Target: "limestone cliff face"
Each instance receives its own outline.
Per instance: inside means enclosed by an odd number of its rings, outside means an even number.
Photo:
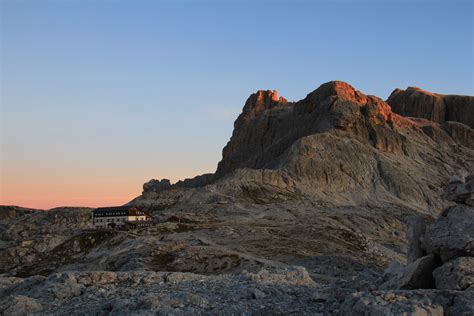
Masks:
[[[377,97],[366,95],[344,82],[333,81],[324,84],[298,102],[289,102],[274,91],[257,91],[248,98],[241,113],[235,122],[232,137],[224,149],[216,173],[185,180],[169,187],[173,189],[198,187],[208,191],[210,200],[221,198],[211,196],[215,194],[262,203],[293,199],[309,200],[328,205],[383,205],[394,203],[424,210],[438,210],[443,202],[439,197],[439,191],[451,174],[458,172],[468,172],[474,169],[474,131],[462,122],[470,121],[470,97],[443,96],[410,88],[408,97],[402,90],[393,93],[388,103]],[[145,199],[149,190],[150,196],[176,201],[165,196],[176,194],[144,189]],[[398,109],[394,104],[406,98],[413,106]],[[461,122],[446,120],[447,117],[457,117]],[[192,195],[192,199],[199,199],[201,193]],[[419,118],[401,116],[395,112]]]
[[[445,95],[433,93],[414,87],[410,87],[405,90],[395,89],[388,99],[387,102],[391,107],[394,112],[404,116],[425,118],[437,123],[443,124],[447,121],[455,121],[466,125],[471,128],[474,128],[474,97],[470,96],[450,95]]]
[[[473,166],[474,135],[471,128],[461,123],[448,121],[440,125],[431,122],[446,117],[447,102],[437,94],[413,91],[413,103],[418,112],[428,114],[421,119],[409,119],[394,113],[388,103],[375,96],[368,96],[344,82],[333,81],[324,84],[298,102],[288,102],[270,91],[260,91],[250,96],[236,121],[231,139],[225,147],[214,178],[219,188],[238,196],[241,189],[244,194],[262,201],[273,195],[280,198],[282,194],[290,198],[301,196],[336,204],[357,205],[368,203],[402,203],[422,209],[434,209],[440,206],[439,191],[453,170],[470,170]],[[453,95],[446,100],[457,99]],[[392,100],[398,95],[394,92]]]
[[[364,142],[369,142],[377,148],[391,152],[400,150],[402,143],[402,138],[397,134],[393,132],[393,124],[392,113],[389,106],[379,98],[365,95],[346,83],[337,81],[333,81],[322,85],[304,99],[295,103],[290,103],[282,98],[278,99],[275,94],[269,91],[265,92],[260,91],[250,96],[246,103],[242,112],[235,123],[235,128],[231,139],[223,151],[223,158],[218,167],[217,174],[224,174],[241,167],[256,168],[271,167],[275,165],[276,159],[298,139],[312,134],[338,130],[350,132],[354,137]]]

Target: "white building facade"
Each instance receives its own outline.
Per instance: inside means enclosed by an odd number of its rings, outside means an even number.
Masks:
[[[95,228],[121,228],[127,225],[138,225],[146,223],[151,221],[152,217],[146,212],[134,207],[121,206],[119,207],[108,207],[98,208],[93,211],[93,224]]]

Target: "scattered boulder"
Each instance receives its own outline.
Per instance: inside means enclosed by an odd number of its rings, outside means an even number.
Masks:
[[[407,238],[410,243],[407,260],[409,264],[405,267],[401,267],[394,264],[390,265],[384,275],[389,279],[379,287],[380,292],[362,292],[356,293],[346,299],[341,309],[343,314],[358,315],[474,315],[474,208],[470,205],[472,198],[472,184],[474,173],[464,179],[457,177],[452,178],[444,193],[445,198],[458,204],[443,211],[434,224],[427,226],[423,217],[412,217],[407,220]],[[422,253],[427,255],[417,259]]]
[[[314,315],[327,310],[324,305],[311,303],[316,286],[304,268],[290,267],[288,269],[274,268],[257,273],[206,275],[176,272],[177,273],[147,271],[119,272],[113,273],[102,271],[74,271],[53,274],[39,283],[27,282],[31,277],[22,280],[32,285],[27,288],[20,288],[11,283],[16,280],[0,278],[0,283],[10,287],[9,294],[0,297],[0,315],[26,315],[38,313],[61,315],[94,315],[117,314],[123,315],[138,314],[142,315],[169,314],[175,315],[214,314],[245,314],[250,311],[263,314],[290,314],[299,311],[300,313]],[[73,293],[69,290],[74,288],[81,290]]]
[[[315,283],[309,275],[308,271],[303,267],[293,266],[278,271],[278,273],[274,271],[270,271],[265,269],[261,269],[258,273],[243,273],[243,275],[247,277],[254,282],[266,284],[271,283],[285,284],[300,285],[311,286],[315,286]]]
[[[440,257],[443,263],[458,257],[474,257],[474,209],[473,205],[474,189],[474,172],[464,179],[457,177],[452,177],[443,194],[444,198],[457,204],[443,211],[441,215],[434,224],[429,226],[423,239],[423,247],[428,253],[432,253]]]
[[[444,291],[433,290],[406,290],[402,291],[387,291],[365,292],[357,292],[347,297],[341,307],[341,315],[405,315],[416,316],[473,315],[474,311],[474,305],[471,300],[474,296],[474,292]]]
[[[474,289],[474,257],[459,257],[442,265],[434,270],[433,273],[436,283],[436,288],[441,289],[461,290],[465,290],[471,287]]]
[[[423,289],[434,288],[435,282],[432,273],[433,269],[438,265],[434,255],[431,254],[420,258],[398,271],[395,276],[380,286],[381,290],[395,289],[399,290],[404,289]]]
[[[101,284],[99,285],[117,283],[118,281],[117,273],[110,271],[88,271],[86,272],[81,272],[76,276],[77,280],[77,282],[86,286],[94,285]]]
[[[428,253],[432,253],[440,257],[443,263],[458,257],[467,256],[474,256],[474,208],[468,206],[463,204],[459,204],[444,211],[435,223],[427,228],[423,241],[424,247]]]

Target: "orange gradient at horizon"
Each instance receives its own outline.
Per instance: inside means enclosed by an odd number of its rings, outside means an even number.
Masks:
[[[39,209],[48,209],[65,206],[88,207],[93,207],[123,205],[141,194],[143,183],[153,178],[145,175],[140,172],[136,175],[131,176],[129,172],[125,175],[104,174],[100,175],[96,174],[76,174],[64,172],[62,175],[56,175],[45,177],[39,174],[35,175],[31,174],[23,174],[8,172],[3,172],[2,175],[0,191],[0,205],[13,205],[30,208]],[[186,175],[182,175],[182,177],[176,178],[158,176],[155,178],[169,178],[173,182],[190,176]]]

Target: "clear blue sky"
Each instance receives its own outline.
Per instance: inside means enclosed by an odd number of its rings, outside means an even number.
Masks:
[[[474,94],[473,63],[473,1],[169,1],[81,1],[1,0],[2,67],[1,72],[1,134],[2,182],[0,203],[45,207],[67,204],[99,205],[123,203],[140,192],[142,183],[151,178],[167,177],[174,181],[206,172],[213,172],[232,131],[233,123],[249,94],[258,89],[276,89],[289,100],[299,100],[323,83],[335,79],[348,82],[363,92],[386,98],[394,88],[414,85],[438,93]]]

